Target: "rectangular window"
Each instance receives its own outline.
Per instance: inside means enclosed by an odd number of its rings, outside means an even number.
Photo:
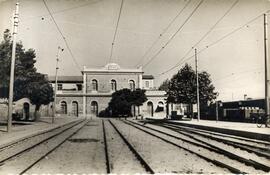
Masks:
[[[149,88],[149,81],[145,81],[145,84],[146,88]]]
[[[79,92],[80,91],[82,90],[82,84],[77,84],[77,88]]]
[[[58,85],[57,90],[62,90],[63,88],[63,84],[56,84]]]

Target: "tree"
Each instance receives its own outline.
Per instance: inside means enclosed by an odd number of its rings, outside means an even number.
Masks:
[[[132,101],[132,105],[136,106],[138,108],[138,112],[140,115],[140,106],[143,105],[144,102],[147,101],[147,98],[145,94],[145,90],[143,90],[138,88],[134,91],[132,91],[132,97],[133,95],[132,99],[133,97]],[[137,115],[136,118],[137,120]],[[134,112],[135,114],[135,111]]]
[[[158,89],[161,90],[166,91],[167,93],[169,86],[170,81],[171,80],[167,79],[166,80],[162,82],[162,83]]]
[[[131,115],[131,108],[133,105],[138,107],[139,106],[143,104],[147,99],[145,94],[145,90],[137,89],[133,91],[130,90],[125,88],[115,92],[112,94],[112,98],[110,102],[109,103],[109,110],[111,110],[113,116],[127,116]]]
[[[53,90],[49,83],[43,74],[38,73],[35,67],[36,59],[35,61],[36,55],[34,49],[28,49],[26,52],[21,42],[16,43],[16,55],[14,85],[14,100],[16,101],[22,98],[29,98],[34,105],[36,105],[36,110],[35,115],[39,109],[42,104],[46,105],[49,101],[53,101],[53,93],[51,93]],[[12,43],[10,31],[7,29],[4,33],[3,41],[0,44],[0,86],[1,90],[6,90],[9,86],[10,71],[11,57],[11,53]],[[47,91],[47,94],[41,92],[37,93],[39,90],[43,92]],[[8,93],[4,93],[6,98],[8,97]]]
[[[112,94],[112,98],[109,103],[109,108],[112,112],[112,115],[115,116],[123,116],[130,115],[131,113],[131,108],[132,102],[131,104],[132,99],[131,90],[126,88],[117,91]]]
[[[195,72],[190,65],[186,64],[185,65],[185,66],[180,69],[177,74],[173,75],[173,76],[170,81],[167,94],[168,96],[167,102],[172,103],[180,103],[189,104],[190,109],[192,112],[192,105],[197,103],[196,78],[196,76]],[[205,104],[213,102],[213,101],[217,96],[217,92],[214,92],[215,88],[212,83],[210,78],[210,74],[206,73],[208,72],[203,71],[198,74],[199,78],[199,88],[200,102],[202,105]]]
[[[50,84],[45,80],[44,82],[44,80],[42,81],[31,82],[28,87],[28,92],[31,103],[32,103],[36,105],[35,110],[36,121],[39,117],[37,114],[37,110],[38,112],[42,104],[43,105],[47,105],[51,102],[53,101],[53,95],[54,93],[52,88]]]

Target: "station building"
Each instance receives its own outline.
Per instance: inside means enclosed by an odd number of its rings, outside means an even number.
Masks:
[[[84,67],[82,71],[82,76],[59,76],[58,80],[56,104],[56,112],[62,115],[95,117],[98,116],[99,112],[107,108],[113,92],[124,88],[128,88],[132,90],[139,88],[146,90],[147,101],[138,109],[136,107],[132,115],[137,115],[141,114],[145,117],[166,117],[166,111],[167,111],[165,103],[166,95],[165,91],[156,90],[154,86],[154,77],[151,75],[144,75],[142,68],[134,69],[129,69],[121,68],[118,64],[110,63],[101,68],[88,68]],[[50,77],[48,78],[54,89],[55,77]]]

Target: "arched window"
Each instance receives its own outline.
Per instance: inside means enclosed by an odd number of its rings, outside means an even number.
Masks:
[[[117,87],[116,80],[111,80],[111,89],[112,91],[116,91],[117,89]]]
[[[93,79],[95,80],[92,80],[92,90],[94,91],[98,91],[98,84],[97,80]]]
[[[131,89],[132,91],[135,90],[135,81],[133,80],[129,80],[130,91]]]
[[[61,113],[63,114],[67,114],[67,103],[64,101],[62,101],[60,105],[61,107]]]
[[[98,116],[98,103],[96,101],[92,101],[91,104],[91,114],[95,116]]]
[[[151,116],[153,116],[153,104],[150,100],[147,104],[147,113]]]
[[[78,102],[74,101],[72,103],[72,113],[74,116],[78,116]]]
[[[164,103],[161,101],[159,101],[156,109],[155,112],[163,112],[164,110]]]

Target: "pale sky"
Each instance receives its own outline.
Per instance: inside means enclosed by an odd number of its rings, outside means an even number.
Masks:
[[[114,62],[125,68],[135,68],[138,64],[142,65],[145,74],[152,74],[155,78],[155,85],[158,86],[164,80],[171,77],[184,63],[167,73],[160,75],[177,64],[190,48],[200,40],[205,33],[220,19],[236,0],[205,0],[183,27],[163,50],[148,64],[147,63],[164,45],[183,23],[199,2],[199,0],[192,0],[170,27],[143,59],[142,57],[189,0],[124,0],[111,62]],[[211,78],[216,89],[220,94],[218,98],[226,101],[243,99],[245,94],[252,98],[262,98],[264,94],[264,61],[263,38],[263,16],[249,24],[212,46],[206,49],[198,55],[199,63],[199,71],[205,70],[211,74]],[[111,46],[120,8],[121,0],[46,0],[49,7],[56,21],[70,46],[71,50],[81,69],[85,66],[90,67],[102,67],[110,61]],[[38,71],[51,75],[55,74],[55,61],[58,45],[65,49],[61,56],[59,75],[80,75],[80,71],[76,66],[62,38],[47,11],[42,0],[20,0],[18,40],[22,41],[26,49],[34,48],[37,55],[37,65]],[[232,9],[204,39],[197,46],[198,51],[213,43],[229,33],[270,9],[270,0],[240,0]],[[0,0],[0,27],[1,39],[4,30],[12,26],[11,21],[12,13],[15,7],[15,0]],[[186,61],[194,67],[194,58]],[[193,50],[186,58],[193,56]]]

